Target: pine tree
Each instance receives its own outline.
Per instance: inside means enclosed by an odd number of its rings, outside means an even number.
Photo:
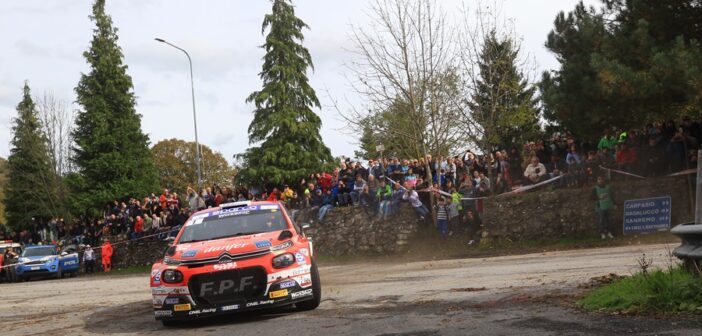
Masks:
[[[702,47],[700,43],[702,39],[702,5],[701,1],[602,0],[603,6],[598,9],[585,7],[581,2],[569,14],[561,13],[556,17],[553,31],[549,34],[546,47],[555,54],[562,67],[551,73],[544,73],[540,88],[544,103],[546,118],[569,129],[582,138],[595,141],[601,136],[603,129],[612,126],[624,129],[640,128],[645,123],[676,118],[682,115],[697,115],[702,107]]]
[[[8,178],[5,198],[6,214],[9,226],[18,229],[30,228],[34,218],[38,221],[54,216],[58,216],[53,186],[55,180],[51,167],[46,137],[43,133],[37,114],[36,106],[31,97],[29,85],[25,83],[23,90],[23,98],[17,107],[18,117],[14,120],[12,146],[8,160]]]
[[[112,27],[112,20],[105,12],[105,0],[96,0],[93,6],[93,14],[90,18],[95,22],[96,26],[89,49],[83,54],[91,68],[90,72],[82,75],[76,89],[77,101],[83,109],[77,113],[76,127],[73,133],[75,140],[75,152],[74,161],[80,172],[80,178],[71,178],[76,194],[77,206],[86,209],[94,209],[114,198],[128,196],[140,196],[157,190],[157,176],[149,149],[149,138],[141,131],[141,116],[135,111],[135,99],[131,77],[126,72],[127,66],[123,64],[123,56],[120,48],[117,44],[117,29]]]
[[[520,146],[526,141],[534,139],[540,133],[538,103],[534,96],[537,89],[529,84],[518,67],[519,52],[513,40],[509,37],[501,38],[494,31],[487,34],[480,56],[479,63],[480,77],[477,83],[477,87],[472,97],[471,109],[474,118],[482,129],[482,136],[477,143],[483,151],[490,153],[497,149],[505,149],[514,146]]]
[[[250,144],[260,143],[260,146],[250,148],[240,156],[244,162],[244,168],[239,175],[240,180],[257,184],[293,182],[323,168],[332,158],[330,151],[324,144],[320,136],[321,120],[312,109],[321,107],[313,88],[309,85],[306,73],[308,67],[314,69],[309,51],[301,44],[304,38],[301,30],[308,27],[302,20],[295,16],[293,5],[288,0],[273,0],[272,13],[266,15],[263,21],[262,32],[268,31],[265,44],[261,47],[266,51],[260,77],[263,82],[262,89],[251,94],[246,100],[255,104],[254,118],[248,129]]]

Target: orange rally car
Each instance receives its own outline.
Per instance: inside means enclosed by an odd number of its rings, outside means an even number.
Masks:
[[[181,229],[173,243],[167,250],[163,259],[152,266],[150,280],[155,318],[165,325],[172,325],[176,321],[241,311],[294,305],[297,310],[314,310],[321,302],[321,282],[314,258],[312,244],[301,228],[291,220],[283,206],[278,202],[235,202],[198,212],[192,215]]]

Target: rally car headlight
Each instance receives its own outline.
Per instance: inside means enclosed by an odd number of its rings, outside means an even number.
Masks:
[[[286,267],[292,265],[295,261],[295,257],[290,253],[286,253],[273,258],[272,262],[272,266],[275,268],[281,268]]]
[[[181,271],[169,269],[162,272],[162,280],[167,283],[178,283],[183,281],[183,275]]]
[[[27,263],[31,260],[28,258],[26,258],[22,257],[24,258],[19,258],[19,263]]]

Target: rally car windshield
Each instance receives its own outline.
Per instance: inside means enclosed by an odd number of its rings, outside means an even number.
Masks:
[[[185,243],[218,239],[283,230],[288,228],[286,223],[280,211],[277,209],[255,210],[243,210],[224,213],[194,220],[186,225],[178,243]]]
[[[54,247],[43,247],[39,248],[35,248],[27,249],[23,252],[22,256],[25,257],[42,256],[55,255],[56,251]]]

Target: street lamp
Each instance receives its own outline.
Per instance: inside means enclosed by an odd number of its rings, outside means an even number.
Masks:
[[[193,116],[195,136],[196,148],[196,158],[197,178],[197,182],[198,186],[197,191],[199,193],[201,189],[202,178],[201,175],[201,161],[200,148],[198,139],[197,124],[194,88],[192,62],[191,58],[187,51],[175,45],[160,38],[155,38],[156,41],[166,44],[183,52],[187,57],[189,62],[190,72],[191,86],[192,102]]]

